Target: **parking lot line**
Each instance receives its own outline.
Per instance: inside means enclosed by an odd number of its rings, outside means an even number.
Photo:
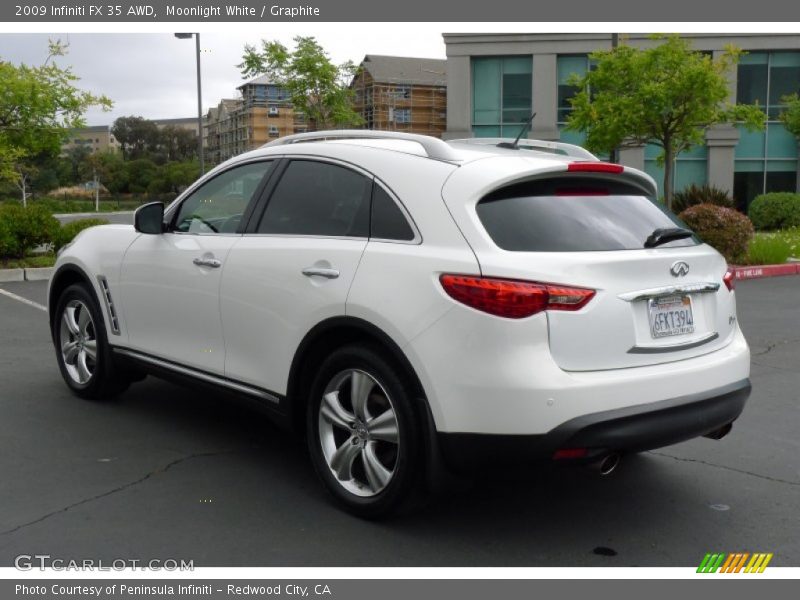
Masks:
[[[18,295],[1,288],[0,289],[0,294],[28,305],[45,312],[47,312],[47,308],[43,305]]]

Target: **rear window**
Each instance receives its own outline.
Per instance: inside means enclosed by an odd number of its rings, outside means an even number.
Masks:
[[[508,251],[545,252],[602,251],[641,249],[649,235],[657,228],[686,227],[676,216],[648,197],[638,187],[605,180],[592,180],[570,177],[520,183],[497,190],[480,201],[476,208],[480,221],[496,245]],[[696,236],[661,244],[661,248],[691,246],[700,243]]]

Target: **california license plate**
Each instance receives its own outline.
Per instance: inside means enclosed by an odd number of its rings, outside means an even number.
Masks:
[[[648,308],[651,334],[653,338],[660,338],[670,336],[689,334],[694,332],[694,326],[691,297],[679,295],[652,299],[648,301]]]

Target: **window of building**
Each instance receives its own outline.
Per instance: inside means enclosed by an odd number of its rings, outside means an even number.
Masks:
[[[407,108],[397,108],[393,110],[395,123],[400,124],[411,124],[411,109]]]
[[[477,137],[503,137],[516,136],[521,130],[523,122],[530,117],[532,110],[532,56],[515,56],[508,57],[472,58],[472,65],[473,131]]]
[[[579,87],[569,84],[570,79],[573,75],[584,76],[590,68],[590,62],[587,55],[562,55],[557,57],[558,91],[557,90],[558,113],[558,122],[560,126],[566,124],[567,118],[572,109],[569,100],[579,92]]]
[[[398,85],[395,89],[395,94],[397,98],[407,99],[411,97],[411,89],[412,89],[410,85]]]
[[[287,167],[269,201],[263,217],[258,227],[258,233],[305,235],[369,237],[371,180],[352,170],[334,164],[305,160],[294,160]]]
[[[277,126],[269,126],[268,131],[269,136],[272,137],[278,137],[279,135],[279,130]]]
[[[794,191],[796,187],[798,162],[797,141],[778,120],[784,108],[781,98],[800,91],[800,52],[752,52],[743,56],[739,62],[737,76],[737,103],[758,103],[765,111],[766,127],[764,131],[751,132],[740,126],[740,139],[735,151],[734,186],[734,197],[740,210],[746,210],[753,198],[762,193],[774,191]]]

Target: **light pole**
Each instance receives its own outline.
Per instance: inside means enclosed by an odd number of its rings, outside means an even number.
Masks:
[[[175,37],[179,39],[191,39],[194,35],[196,42],[196,67],[197,95],[198,111],[197,115],[198,133],[198,153],[200,168],[200,175],[204,174],[203,127],[201,81],[200,56],[200,33],[174,33]]]

